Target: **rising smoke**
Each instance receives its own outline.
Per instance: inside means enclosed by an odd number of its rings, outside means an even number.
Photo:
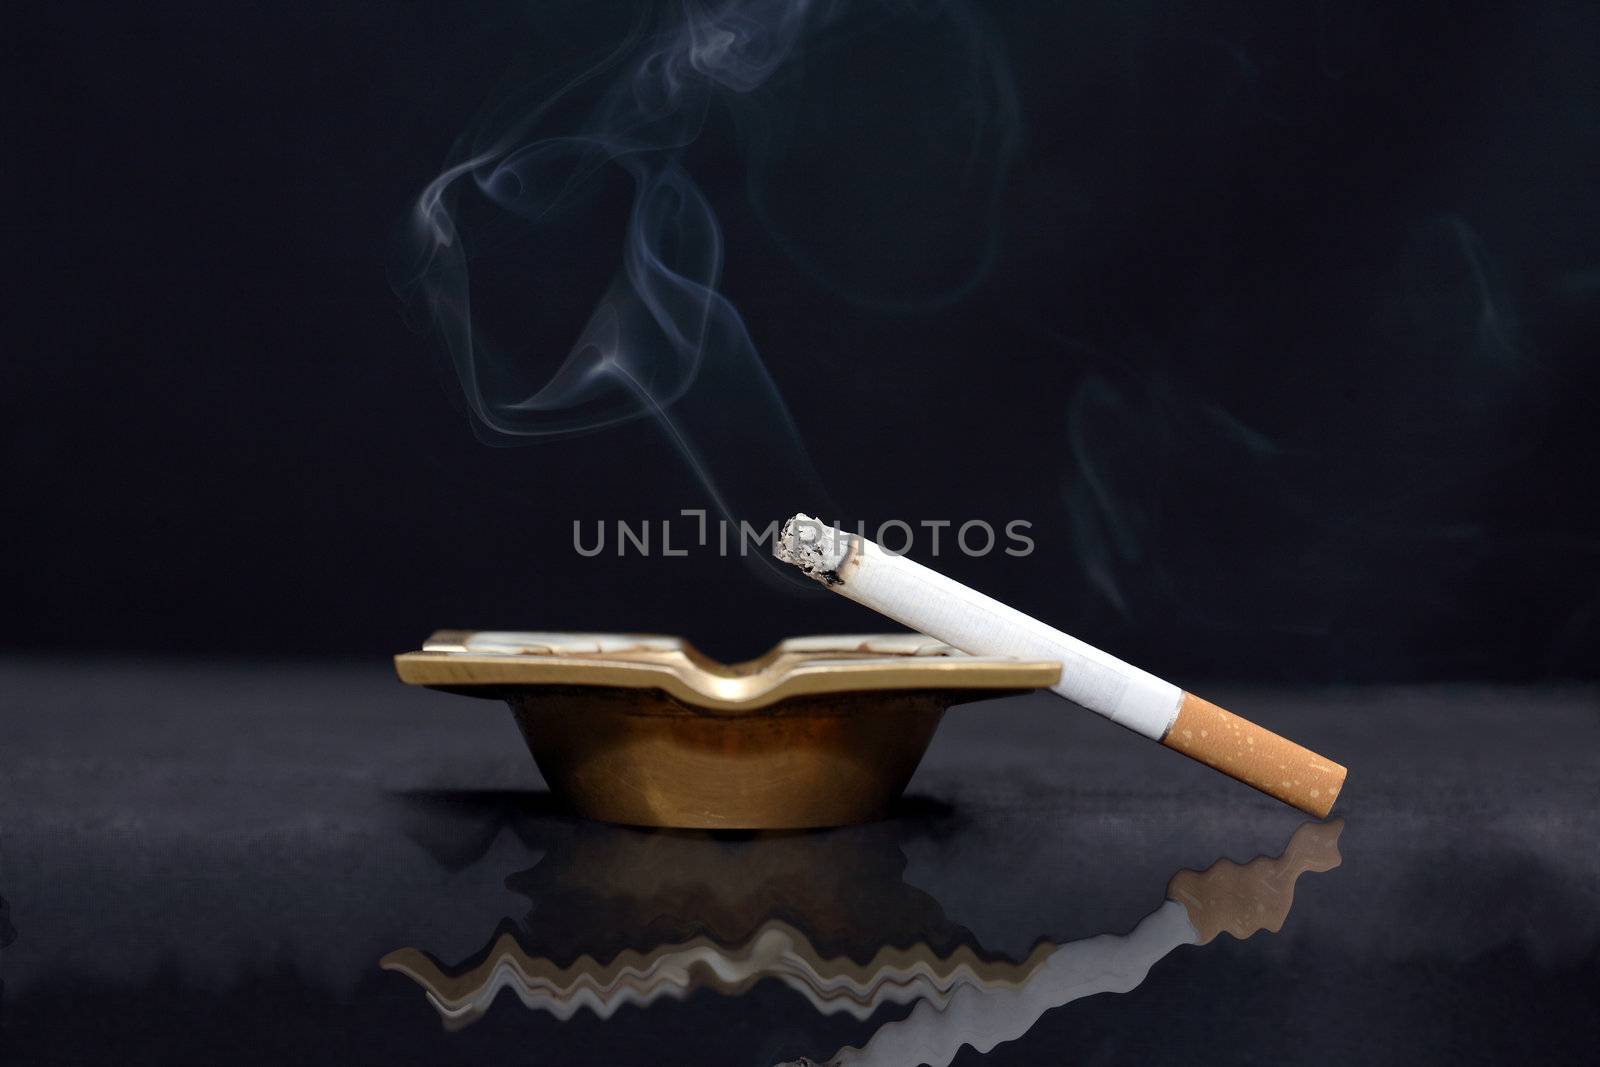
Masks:
[[[798,122],[795,101],[806,96],[805,116],[827,115],[809,91],[802,47],[861,56],[894,79],[895,48],[954,48],[958,110],[942,107],[944,89],[926,91],[945,126],[917,114],[825,94],[853,116],[878,113],[893,130],[914,129],[926,152],[964,155],[967,168],[924,167],[993,206],[1016,137],[1009,76],[969,11],[955,6],[883,4],[854,10],[799,0],[734,0],[719,5],[683,2],[647,16],[609,55],[551,91],[514,89],[459,141],[446,168],[419,195],[411,222],[410,260],[399,286],[437,330],[479,439],[498,445],[589,432],[648,417],[659,425],[724,519],[765,522],[801,504],[838,515],[809,459],[798,429],[738,310],[723,293],[724,240],[710,200],[691,172],[695,144],[723,112],[732,118],[751,161],[746,184],[753,210],[783,251],[836,291],[857,294],[866,303],[914,306],[916,294],[861,292],[856,280],[809,250],[774,178],[774,160],[793,129],[815,138],[829,124]],[[992,257],[995,226],[982,216],[967,223],[982,237],[964,270],[914,280],[930,304],[955,299],[973,285]],[[593,270],[595,245],[612,239],[606,219],[622,214],[620,262],[612,258],[609,279]],[[575,324],[576,340],[565,352],[541,351],[534,339],[565,319]],[[830,193],[826,203],[803,205],[816,216],[843,217],[875,210]],[[827,182],[823,168],[790,167],[801,179]],[[762,457],[758,478],[748,472],[750,456]]]

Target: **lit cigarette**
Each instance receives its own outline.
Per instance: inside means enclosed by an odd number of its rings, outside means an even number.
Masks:
[[[908,627],[971,654],[1058,660],[1063,672],[1053,691],[1069,700],[1319,818],[1327,815],[1345,780],[1346,768],[915,562],[884,551],[875,543],[802,514],[787,521],[774,547],[775,555],[837,592]]]

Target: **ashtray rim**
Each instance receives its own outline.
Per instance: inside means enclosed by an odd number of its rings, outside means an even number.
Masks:
[[[441,630],[432,635],[420,650],[394,656],[396,672],[403,683],[458,692],[486,689],[485,696],[501,696],[508,690],[550,686],[582,686],[660,690],[692,707],[715,714],[736,715],[759,711],[794,697],[869,691],[918,690],[1018,692],[1048,687],[1060,680],[1060,662],[970,656],[914,633],[814,635],[786,639],[753,660],[727,665],[702,654],[684,639],[667,635],[636,634]]]

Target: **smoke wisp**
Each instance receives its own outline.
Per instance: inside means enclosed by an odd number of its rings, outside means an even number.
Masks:
[[[586,433],[642,419],[654,420],[724,519],[763,521],[803,504],[838,514],[813,466],[799,430],[740,313],[723,291],[725,238],[706,191],[693,174],[698,141],[726,115],[743,148],[751,215],[793,263],[859,304],[936,305],[960,297],[986,272],[998,231],[991,216],[1017,134],[1010,75],[992,41],[963,6],[888,4],[857,11],[804,0],[737,0],[711,5],[685,1],[646,16],[611,52],[552,91],[515,86],[458,142],[447,166],[419,195],[410,221],[409,260],[397,285],[436,330],[478,438],[495,446]],[[855,129],[865,113],[884,123],[886,152],[905,167],[874,186],[864,164],[828,150],[827,131],[839,124]],[[866,262],[868,244],[881,252],[880,274],[903,275],[923,296],[885,298],[855,277],[834,277],[815,249],[844,247],[853,263]],[[897,216],[887,224],[906,236],[923,229],[954,250],[939,269],[915,278],[894,266],[903,257],[930,264],[938,257],[861,224],[873,212]],[[954,84],[907,92],[894,78],[895,64],[932,49],[950,58]],[[863,64],[878,75],[860,78],[855,91],[875,104],[819,90],[818,82]],[[961,224],[977,236],[963,243],[938,229],[956,201],[988,206]],[[830,220],[842,221],[858,243],[843,244]],[[895,208],[883,205],[885,188],[905,188]],[[577,337],[564,349],[551,349],[545,338]],[[816,219],[811,243],[796,219]],[[621,218],[620,257],[613,243],[615,218]],[[945,108],[950,92],[967,104]]]

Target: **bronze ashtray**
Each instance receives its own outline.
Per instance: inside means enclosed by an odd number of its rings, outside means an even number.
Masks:
[[[814,636],[786,640],[755,660],[727,665],[708,658],[680,638],[651,635],[440,631],[417,651],[395,657],[401,681],[464,695],[504,699],[510,706],[536,763],[552,789],[588,818],[631,825],[723,829],[807,828],[850,824],[882,816],[910,780],[948,706],[1050,686],[1059,678],[1060,663],[969,656],[918,634]]]

